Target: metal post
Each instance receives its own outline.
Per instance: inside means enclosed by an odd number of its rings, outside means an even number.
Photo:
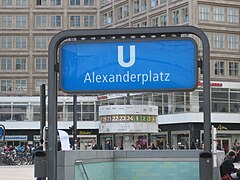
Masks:
[[[73,95],[73,139],[74,141],[73,150],[75,150],[77,143],[77,95]]]
[[[127,93],[127,100],[126,105],[130,105],[131,104],[130,101],[130,93]]]
[[[43,139],[43,130],[46,125],[46,99],[45,88],[45,84],[42,84],[40,87],[40,106],[41,110],[40,113],[41,117],[40,126],[40,139]]]

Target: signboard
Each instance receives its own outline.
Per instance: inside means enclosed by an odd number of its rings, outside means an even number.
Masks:
[[[156,123],[130,123],[121,122],[117,123],[102,123],[99,128],[99,133],[158,133],[158,124]]]
[[[95,41],[77,42],[67,42],[62,44],[60,48],[60,84],[63,91],[71,93],[76,92],[83,92],[87,93],[98,92],[128,92],[151,91],[167,91],[192,90],[197,87],[197,50],[195,41],[189,38],[183,38],[179,39],[151,40],[119,41],[101,42]]]
[[[3,132],[3,128],[1,126],[0,128],[0,140],[2,138]]]
[[[5,140],[8,141],[27,141],[28,137],[27,139],[27,135],[6,135]],[[1,139],[2,141],[2,138]]]
[[[156,123],[156,120],[157,116],[145,115],[114,115],[112,116],[108,115],[110,116],[104,115],[106,116],[100,116],[100,120],[102,123],[119,122],[141,122]]]

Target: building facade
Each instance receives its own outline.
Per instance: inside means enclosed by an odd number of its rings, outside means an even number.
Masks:
[[[219,135],[220,143],[229,148],[235,139],[240,140],[240,135],[235,128],[238,123],[240,106],[240,85],[239,81],[240,49],[239,42],[240,30],[240,2],[233,0],[221,0],[217,1],[211,0],[33,0],[0,0],[0,100],[1,105],[0,116],[1,123],[7,127],[7,135],[13,135],[19,131],[19,135],[29,135],[23,133],[27,129],[35,130],[23,141],[32,141],[39,133],[40,107],[39,98],[40,84],[47,84],[48,73],[48,45],[54,35],[62,30],[73,29],[86,29],[140,27],[151,27],[172,26],[193,25],[203,30],[207,35],[210,46],[211,92],[211,108],[213,125],[217,127],[226,127],[226,129],[218,129],[226,133]],[[86,132],[82,132],[86,129],[95,133],[89,134],[89,138],[96,137],[100,142],[99,126],[100,120],[98,110],[99,106],[106,105],[123,105],[130,101],[131,104],[153,105],[158,106],[158,116],[159,132],[154,135],[148,133],[148,141],[160,142],[164,148],[168,144],[176,147],[178,142],[182,142],[188,148],[192,141],[200,145],[202,141],[202,114],[203,108],[202,71],[199,67],[199,81],[198,88],[192,92],[176,92],[162,93],[158,92],[148,93],[133,93],[129,96],[124,94],[114,95],[110,94],[93,97],[78,97],[78,122],[79,136],[87,136]],[[59,127],[67,130],[72,123],[72,111],[73,107],[71,95],[60,92],[58,111]],[[198,55],[201,60],[202,48],[199,40],[194,37],[198,44]]]

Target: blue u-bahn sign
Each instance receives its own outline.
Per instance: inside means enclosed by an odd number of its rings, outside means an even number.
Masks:
[[[1,126],[0,128],[0,140],[2,138],[3,132],[3,128]]]
[[[66,92],[83,92],[87,93],[96,92],[119,92],[152,91],[167,91],[194,90],[197,85],[197,47],[195,41],[189,38],[180,38],[182,39],[148,40],[125,41],[91,42],[71,42],[63,43],[60,48],[60,82],[62,90]]]

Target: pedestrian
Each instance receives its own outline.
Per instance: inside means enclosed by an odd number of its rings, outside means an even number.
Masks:
[[[99,148],[97,144],[96,145],[96,140],[92,140],[92,150],[98,150]]]
[[[239,179],[240,177],[240,169],[235,168],[233,163],[235,159],[236,153],[235,155],[235,151],[231,150],[232,151],[229,151],[225,158],[224,159],[224,160],[220,166],[220,172],[222,180],[225,179],[227,180],[227,177],[229,180],[234,179]]]

